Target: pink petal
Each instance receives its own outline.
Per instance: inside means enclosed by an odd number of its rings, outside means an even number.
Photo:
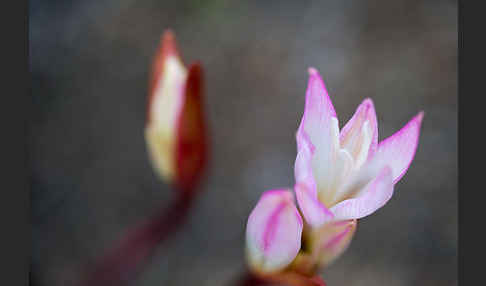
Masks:
[[[295,179],[297,183],[303,183],[307,185],[314,192],[316,192],[316,186],[312,168],[312,157],[314,153],[314,147],[304,132],[300,133],[298,131],[297,136],[298,151],[294,167],[294,171]]]
[[[370,146],[366,146],[368,150],[363,151],[367,153],[367,158],[370,158],[376,150],[378,142],[378,130],[377,123],[376,114],[373,103],[371,99],[367,98],[359,105],[351,119],[348,121],[341,131],[340,135],[340,139],[341,147],[346,149],[352,154],[359,152],[361,147],[360,140],[359,140],[362,133],[362,129],[365,122],[368,121],[372,132],[371,137],[372,137]]]
[[[369,182],[354,198],[347,199],[330,208],[330,210],[334,215],[334,219],[337,220],[358,219],[371,214],[384,205],[392,196],[393,192],[392,169],[386,165],[374,179]]]
[[[332,215],[323,204],[318,201],[318,188],[326,190],[333,182],[333,174],[332,169],[337,151],[339,147],[339,131],[337,118],[334,108],[325,88],[324,84],[318,72],[314,68],[310,68],[304,115],[296,135],[298,152],[295,164],[296,194],[298,203],[307,222],[314,226],[319,226],[329,219]]]
[[[337,120],[335,111],[318,71],[313,68],[309,68],[309,79],[306,94],[305,110],[296,136],[298,149],[304,144],[314,146],[319,153],[320,157],[320,164],[326,165],[330,161],[333,150],[337,148],[335,145],[339,143],[333,136],[333,124],[332,119]],[[305,140],[309,142],[302,142]]]
[[[415,155],[419,139],[421,124],[424,113],[421,112],[410,120],[404,127],[394,134],[386,139],[380,142],[376,153],[373,157],[370,163],[370,167],[376,170],[378,170],[387,165],[391,167],[393,175],[393,184],[397,183],[405,174],[409,167]]]
[[[319,266],[323,267],[328,265],[341,255],[348,247],[355,232],[357,224],[357,220],[346,220],[344,221],[336,221],[328,223],[321,227],[315,235],[317,240],[314,247],[317,248],[312,250],[313,254],[318,256]]]
[[[326,123],[332,117],[336,117],[335,110],[329,96],[327,92],[323,81],[318,71],[314,68],[309,68],[308,73],[309,73],[308,88],[307,86],[305,106],[304,117],[302,121],[306,121],[306,127],[312,127],[309,125],[322,125]],[[326,127],[324,126],[311,126],[314,127]]]
[[[258,272],[264,273],[275,272],[287,266],[297,255],[301,246],[301,239],[303,223],[299,213],[293,201],[293,196],[291,192],[287,190],[271,190],[264,193],[250,215],[248,220],[246,236],[248,261],[252,269]]]
[[[305,184],[296,184],[295,189],[296,196],[299,207],[307,223],[314,228],[319,227],[325,223],[333,218],[333,214],[319,201],[317,194],[314,193],[312,189],[308,188]]]
[[[313,147],[306,137],[299,141],[299,151],[296,158],[294,171],[296,182],[295,191],[298,204],[306,221],[313,227],[317,227],[321,225],[332,217],[332,215],[326,207],[318,200],[317,189],[313,174],[311,163],[311,159],[313,155],[312,151]],[[305,135],[306,134],[298,134],[298,136]]]

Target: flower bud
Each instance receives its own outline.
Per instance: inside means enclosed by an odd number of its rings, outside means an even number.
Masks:
[[[320,268],[327,266],[342,254],[348,247],[355,232],[357,224],[357,220],[345,220],[343,221],[335,221],[327,223],[318,229],[313,230],[310,238],[311,252],[313,256],[315,256],[316,265]]]
[[[203,89],[202,69],[198,63],[191,65],[188,70],[181,61],[172,32],[167,30],[162,37],[161,45],[154,61],[152,76],[150,83],[145,136],[151,162],[158,175],[184,191],[189,191],[193,189],[199,180],[206,164],[207,156],[206,130],[202,103]]]
[[[248,220],[246,234],[247,257],[250,268],[257,273],[265,274],[275,272],[281,270],[291,263],[299,251],[301,246],[301,238],[303,226],[302,219],[294,203],[292,193],[287,190],[271,190],[264,193],[250,215]]]

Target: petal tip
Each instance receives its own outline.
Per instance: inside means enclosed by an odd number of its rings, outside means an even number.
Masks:
[[[415,117],[414,120],[416,120],[420,125],[422,121],[424,116],[424,111],[420,111]]]
[[[421,130],[421,126],[424,115],[424,111],[421,111],[411,119],[399,130],[389,137],[380,142],[378,148],[379,154],[373,159],[379,168],[388,164],[392,169],[394,178],[393,183],[396,184],[405,175],[415,156],[418,147]]]
[[[310,67],[309,66],[308,71],[309,76],[314,76],[319,74],[319,73],[316,68],[312,67]]]
[[[161,43],[163,52],[161,52],[165,55],[179,55],[175,38],[173,31],[169,28],[164,31],[161,37]]]
[[[293,202],[293,196],[292,192],[288,189],[271,189],[263,192],[261,196],[261,199],[265,199],[272,196],[278,196],[287,201],[289,201]]]
[[[174,40],[174,34],[172,29],[171,28],[167,28],[163,33],[161,37],[163,40],[167,40],[172,41]]]
[[[364,105],[369,108],[372,107],[374,108],[374,103],[372,99],[370,98],[365,98],[362,103]]]
[[[305,114],[309,108],[310,109],[314,108],[320,111],[314,111],[319,114],[323,113],[324,109],[331,117],[337,117],[334,107],[327,91],[325,83],[317,69],[313,67],[309,67],[308,70],[309,76],[307,89],[306,94],[306,99]],[[317,107],[316,106],[325,105],[321,108]]]
[[[371,98],[370,97],[366,97],[363,101],[363,103],[369,104],[373,104],[373,102]]]

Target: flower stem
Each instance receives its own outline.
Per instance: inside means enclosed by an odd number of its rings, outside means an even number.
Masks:
[[[269,282],[268,282],[261,278],[257,276],[252,274],[252,273],[248,271],[241,275],[238,279],[235,285],[236,286],[250,286],[265,285],[269,285]]]
[[[326,286],[325,282],[318,275],[311,277],[305,276],[295,272],[286,272],[270,275],[265,277],[261,277],[247,271],[240,277],[234,285],[239,286],[249,286],[272,285],[277,285],[300,286]]]
[[[79,285],[87,286],[110,285],[122,285],[134,279],[143,267],[151,258],[157,246],[171,236],[182,223],[187,216],[194,197],[188,193],[184,192],[179,192],[175,201],[170,205],[168,209],[163,209],[152,218],[145,223],[131,231],[117,246],[95,263],[93,268],[90,267],[88,274]]]

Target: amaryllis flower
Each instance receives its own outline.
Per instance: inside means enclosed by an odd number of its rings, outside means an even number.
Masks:
[[[381,207],[391,198],[395,184],[404,176],[414,156],[418,143],[423,111],[415,116],[398,132],[378,143],[378,132],[376,116],[372,99],[366,99],[359,105],[355,113],[340,132],[338,118],[318,71],[310,67],[304,114],[296,135],[298,152],[295,164],[296,194],[298,204],[307,223],[313,227],[319,227],[330,221],[358,219],[369,215]]]
[[[149,91],[145,135],[150,157],[154,167],[158,174],[169,182],[174,184],[179,188],[186,191],[192,190],[200,178],[206,162],[207,153],[206,130],[203,112],[203,104],[202,100],[203,92],[202,70],[199,63],[193,64],[186,68],[180,58],[172,32],[168,29],[161,38],[161,45],[154,61]]]
[[[296,135],[298,152],[295,164],[295,177],[296,183],[294,189],[299,209],[295,206],[292,194],[286,190],[269,191],[265,192],[249,217],[246,235],[248,260],[251,270],[260,275],[274,277],[286,277],[295,274],[311,277],[322,267],[327,265],[343,253],[348,246],[356,230],[357,220],[369,215],[386,204],[393,194],[394,185],[404,176],[414,156],[418,143],[423,111],[415,116],[401,129],[393,135],[378,143],[378,131],[375,111],[371,99],[365,99],[358,107],[355,113],[341,130],[333,105],[325,89],[324,83],[315,69],[310,68],[304,115]],[[302,216],[306,220],[302,224]]]

